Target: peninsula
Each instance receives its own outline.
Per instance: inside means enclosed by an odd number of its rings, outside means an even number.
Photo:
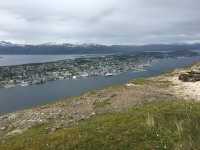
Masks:
[[[179,51],[175,51],[159,52],[152,51],[146,52],[137,52],[131,53],[117,54],[101,55],[93,57],[84,57],[72,59],[61,60],[53,62],[39,63],[28,64],[8,66],[0,66],[0,87],[11,88],[17,86],[25,86],[37,84],[42,84],[50,81],[67,79],[71,79],[84,78],[96,76],[111,76],[120,74],[129,71],[140,71],[145,70],[146,67],[150,66],[152,62],[161,59],[168,58],[189,57],[198,56],[199,54],[198,52],[191,50]]]

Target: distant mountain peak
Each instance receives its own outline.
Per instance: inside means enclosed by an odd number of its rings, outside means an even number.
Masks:
[[[22,47],[27,45],[25,44],[18,44],[8,41],[0,41],[0,46],[3,47],[10,47],[21,46]]]
[[[160,44],[140,45],[106,45],[86,43],[81,44],[79,43],[75,44],[67,43],[62,43],[50,42],[42,44],[18,44],[11,42],[4,41],[0,41],[0,54],[94,54],[119,53],[126,52],[131,53],[129,52],[148,51],[168,51],[175,50],[173,51],[180,50],[200,50],[200,44],[197,43],[193,44],[189,44],[185,43],[181,44]]]
[[[8,46],[13,45],[13,43],[6,41],[0,41],[0,46]]]

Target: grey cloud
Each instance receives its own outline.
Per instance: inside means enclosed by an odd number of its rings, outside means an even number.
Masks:
[[[39,43],[52,41],[59,42],[102,43],[109,44],[136,44],[161,43],[189,42],[198,41],[200,32],[199,24],[200,25],[200,0],[184,0],[180,1],[174,0],[123,0],[76,0],[24,0],[17,1],[9,0],[5,1],[1,0],[0,7],[0,40],[5,40],[32,43]]]

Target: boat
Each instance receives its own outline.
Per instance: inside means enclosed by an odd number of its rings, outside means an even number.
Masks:
[[[13,84],[8,84],[3,87],[8,88],[12,88],[16,86]]]
[[[77,79],[77,77],[75,76],[73,76],[72,79]]]
[[[25,87],[29,85],[29,83],[28,82],[24,82],[24,81],[20,83],[20,86]]]
[[[108,76],[113,76],[113,74],[111,73],[106,73],[105,76],[110,77]]]

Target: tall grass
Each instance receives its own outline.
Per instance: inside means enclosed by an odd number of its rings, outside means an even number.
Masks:
[[[123,113],[112,113],[96,116],[86,121],[82,121],[77,125],[75,125],[69,128],[61,129],[49,134],[46,130],[46,125],[35,127],[22,134],[2,140],[0,144],[0,149],[3,150],[66,150],[70,149],[85,150],[100,150],[104,149],[109,150],[131,150],[156,149],[161,150],[167,149],[171,150],[176,149],[186,150],[193,149],[199,149],[200,145],[200,103],[177,101],[161,101],[157,102],[153,102],[140,106],[135,107]]]

